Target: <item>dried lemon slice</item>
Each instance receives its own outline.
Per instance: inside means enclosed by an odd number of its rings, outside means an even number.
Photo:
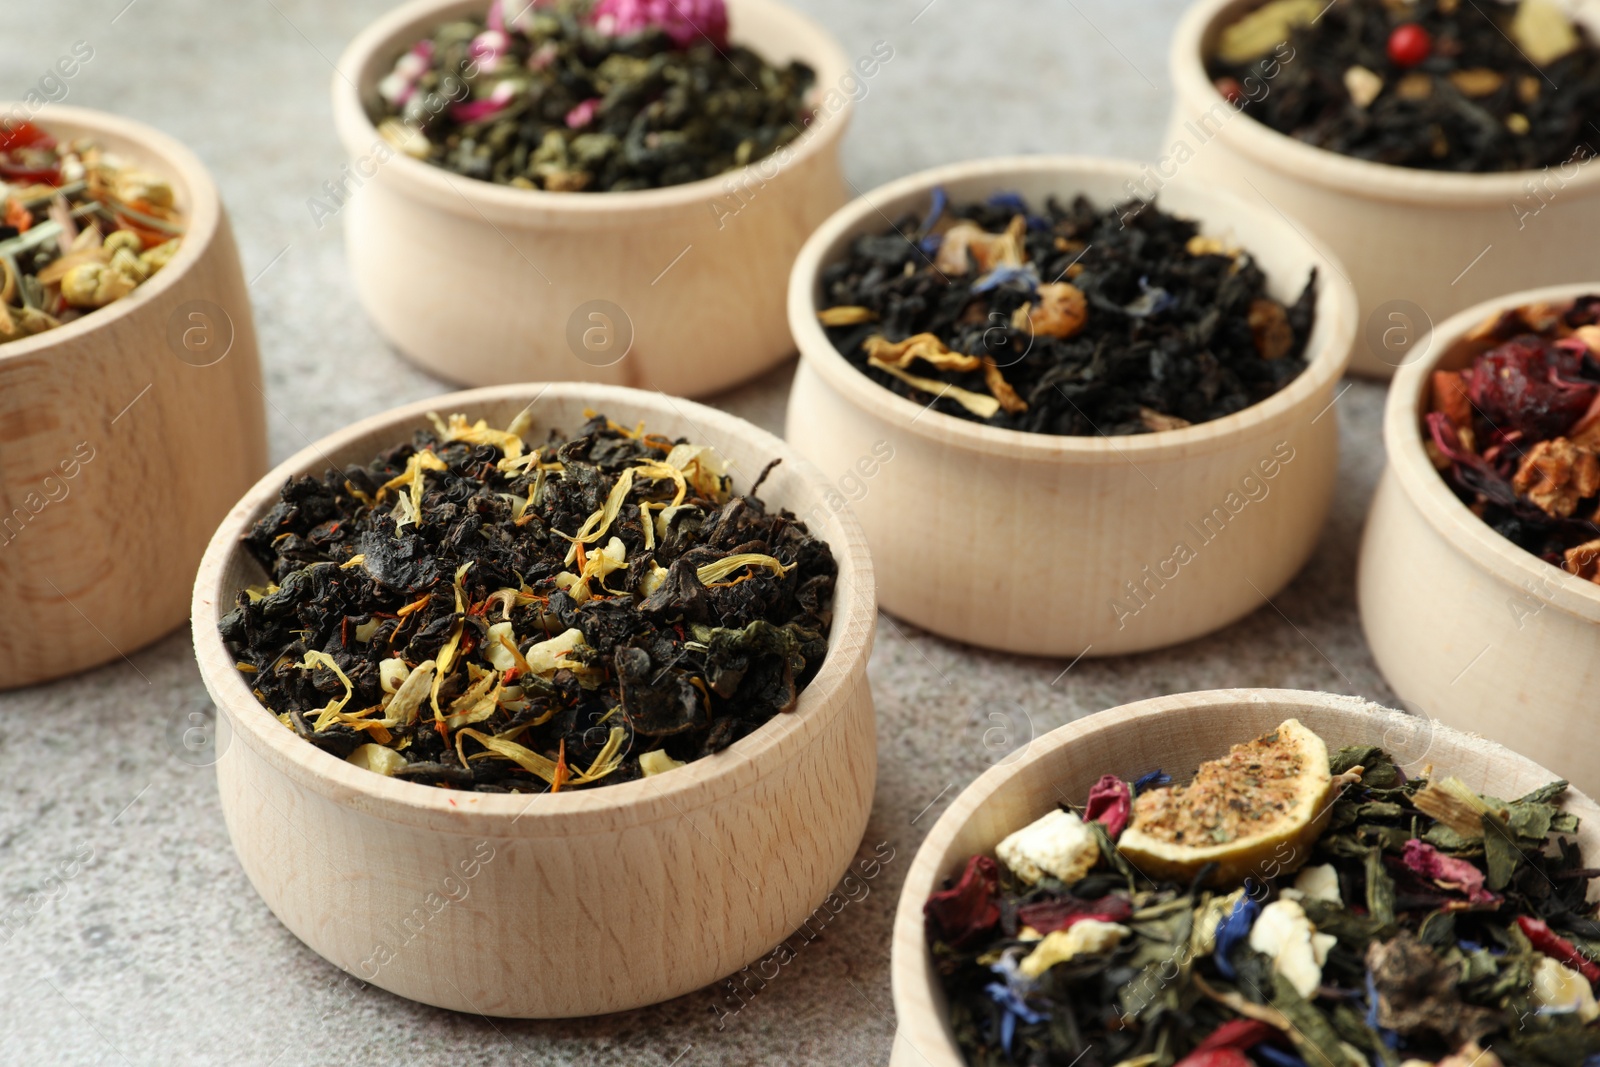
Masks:
[[[1118,842],[1119,851],[1148,877],[1182,882],[1193,878],[1208,862],[1220,865],[1209,880],[1213,885],[1237,885],[1249,876],[1264,880],[1297,870],[1309,857],[1311,847],[1328,822],[1332,781],[1325,743],[1296,719],[1286,720],[1275,730],[1252,741],[1233,746],[1225,757],[1201,764],[1192,782],[1144,792],[1135,801],[1132,821]]]

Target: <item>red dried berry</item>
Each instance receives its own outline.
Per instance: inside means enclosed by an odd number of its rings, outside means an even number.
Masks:
[[[1597,391],[1594,385],[1577,379],[1582,369],[1582,357],[1569,347],[1528,334],[1507,342],[1477,358],[1469,389],[1472,403],[1494,430],[1507,434],[1519,431],[1528,442],[1543,441],[1563,434],[1586,412]]]
[[[1237,79],[1230,76],[1226,76],[1217,79],[1215,83],[1216,90],[1231,104],[1237,105],[1246,98],[1241,84]]]
[[[1407,22],[1397,26],[1391,34],[1387,44],[1387,53],[1391,61],[1398,66],[1406,68],[1417,66],[1428,58],[1433,48],[1433,40],[1428,31],[1418,23]]]

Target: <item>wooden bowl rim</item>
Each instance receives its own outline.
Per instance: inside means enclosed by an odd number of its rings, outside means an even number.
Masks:
[[[929,831],[913,858],[897,905],[892,932],[891,972],[894,1008],[901,1036],[912,1019],[935,1024],[918,1035],[943,1034],[943,1048],[916,1050],[925,1061],[928,1054],[948,1056],[947,1063],[956,1067],[963,1063],[944,1013],[938,1006],[929,966],[923,923],[923,904],[946,874],[940,868],[944,853],[971,818],[1003,785],[1027,768],[1094,734],[1156,720],[1175,712],[1223,711],[1241,703],[1264,703],[1279,707],[1286,718],[1310,709],[1372,718],[1375,729],[1386,726],[1410,731],[1426,720],[1353,696],[1321,692],[1284,689],[1242,688],[1202,691],[1158,697],[1126,704],[1070,722],[1034,740],[1020,760],[991,767],[963,790]],[[1434,734],[1495,761],[1511,755],[1542,770],[1552,782],[1562,777],[1494,742],[1444,726],[1435,720],[1431,723]],[[1566,804],[1586,820],[1600,821],[1600,807],[1582,791],[1569,787]],[[1219,745],[1218,755],[1230,744],[1244,738],[1236,738]]]
[[[737,185],[772,155],[738,169],[688,183],[652,189],[596,193],[562,193],[521,189],[455,174],[397,151],[379,170],[393,176],[397,188],[440,209],[480,221],[498,220],[518,225],[637,226],[654,219],[698,209],[727,194],[726,183]],[[332,83],[332,101],[336,128],[349,156],[360,159],[380,137],[362,102],[382,75],[377,65],[387,57],[389,63],[446,19],[468,13],[481,14],[484,0],[410,0],[373,21],[352,40],[338,61]],[[810,17],[776,0],[728,0],[731,24],[737,37],[740,21],[785,22],[796,38],[815,47],[802,57],[817,73],[816,89],[824,92],[853,68],[837,40]],[[845,105],[793,142],[790,169],[835,148],[853,116],[855,101],[845,94]]]
[[[1428,458],[1422,437],[1421,422],[1432,372],[1463,335],[1499,311],[1531,303],[1564,301],[1588,294],[1600,294],[1600,281],[1543,287],[1493,298],[1451,316],[1432,331],[1430,345],[1424,357],[1400,368],[1393,379],[1386,402],[1383,433],[1389,466],[1413,505],[1441,537],[1487,573],[1528,596],[1591,623],[1600,623],[1600,586],[1547,563],[1498,534],[1458,499]]]
[[[817,677],[801,693],[796,711],[778,716],[722,752],[690,763],[668,774],[563,794],[526,796],[455,791],[391,778],[351,765],[288,732],[254,696],[223,643],[218,626],[224,605],[222,581],[248,526],[266,512],[289,476],[328,469],[327,456],[336,456],[367,435],[391,431],[398,443],[432,411],[473,415],[490,404],[520,402],[535,408],[541,399],[568,399],[628,419],[676,413],[720,439],[735,438],[777,459],[821,491],[829,485],[823,475],[778,438],[735,416],[686,400],[620,386],[563,382],[486,387],[441,395],[367,417],[302,449],[263,477],[228,514],[209,543],[197,574],[192,609],[194,642],[202,675],[220,710],[252,749],[275,769],[316,794],[391,821],[454,832],[547,837],[578,836],[607,827],[619,829],[679,817],[753,784],[784,755],[784,744],[796,730],[807,744],[842,711],[871,651],[876,614],[872,565],[863,531],[848,507],[834,510],[844,536],[828,541],[843,580],[837,585],[831,646]],[[853,595],[843,601],[846,583]]]
[[[1140,165],[1131,161],[1068,155],[998,157],[939,166],[892,181],[856,198],[824,222],[804,244],[791,273],[788,300],[789,320],[802,360],[849,403],[906,432],[982,454],[1027,460],[1089,464],[1127,463],[1130,457],[1155,461],[1203,455],[1236,442],[1246,432],[1292,420],[1299,410],[1344,373],[1354,341],[1358,316],[1357,295],[1336,257],[1308,241],[1288,220],[1221,190],[1186,189],[1184,194],[1209,202],[1206,222],[1248,218],[1278,232],[1281,239],[1302,244],[1319,266],[1331,268],[1319,271],[1318,345],[1301,374],[1276,394],[1230,415],[1184,428],[1119,437],[1078,436],[1036,433],[995,427],[935,411],[888,390],[853,366],[829,339],[817,317],[816,292],[831,246],[873,217],[885,218],[881,204],[928,193],[936,186],[989,178],[999,186],[1016,177],[1044,175],[1058,177],[1066,194],[1079,176],[1136,179]]]
[[[1299,182],[1316,184],[1366,201],[1384,201],[1432,207],[1475,207],[1499,209],[1528,195],[1525,183],[1545,173],[1550,168],[1484,174],[1432,171],[1362,160],[1311,145],[1275,130],[1242,112],[1243,123],[1228,122],[1217,135],[1255,163]],[[1260,6],[1261,0],[1196,0],[1179,20],[1169,52],[1169,71],[1177,98],[1194,102],[1205,112],[1218,105],[1232,108],[1206,75],[1203,56],[1206,43],[1213,36],[1220,18],[1235,7]],[[1568,181],[1563,189],[1571,192],[1600,190],[1600,168],[1593,168]]]
[[[141,311],[184,282],[185,276],[210,248],[222,219],[222,206],[215,182],[199,158],[179,141],[150,126],[101,110],[50,104],[36,110],[30,119],[53,136],[62,131],[68,136],[110,135],[135,142],[169,172],[164,176],[178,181],[189,201],[184,216],[185,233],[178,252],[163,269],[124,298],[55,329],[0,345],[0,360],[36,357],[59,345],[76,341],[85,335],[114,325]],[[26,105],[0,102],[0,110],[26,109]]]

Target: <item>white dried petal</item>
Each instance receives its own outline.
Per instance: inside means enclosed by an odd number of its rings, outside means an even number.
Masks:
[[[996,848],[996,855],[1018,877],[1031,884],[1039,881],[1048,874],[1069,885],[1087,874],[1100,857],[1098,839],[1076,813],[1055,809],[1036,821],[1006,837]]]
[[[1291,900],[1281,899],[1267,904],[1251,929],[1249,940],[1250,948],[1274,960],[1274,968],[1304,997],[1312,997],[1321,983],[1321,970],[1328,951],[1336,941],[1331,935],[1319,935],[1299,904]]]

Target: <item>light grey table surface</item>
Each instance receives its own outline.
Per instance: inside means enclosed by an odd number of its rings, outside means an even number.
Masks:
[[[1353,590],[1360,525],[1381,464],[1381,386],[1356,382],[1338,403],[1343,449],[1333,516],[1310,565],[1274,602],[1220,633],[1161,653],[1076,663],[1011,657],[964,648],[883,616],[870,671],[878,711],[879,785],[862,855],[884,841],[895,855],[864,901],[850,906],[738,1015],[718,1021],[713,988],[646,1010],[588,1021],[493,1021],[415,1005],[369,986],[356,990],[277,922],[245,879],[230,847],[206,753],[185,748],[182,732],[212,711],[183,631],[84,676],[0,697],[0,1064],[533,1064],[637,1065],[862,1064],[885,1062],[894,1031],[889,975],[889,928],[901,881],[921,838],[960,787],[1031,735],[1122,703],[1161,694],[1220,687],[1281,686],[1358,694],[1393,704],[1360,636]],[[332,129],[328,92],[333,62],[353,34],[388,6],[381,0],[135,0],[5,3],[0,46],[0,98],[18,98],[78,39],[95,49],[65,101],[133,116],[184,140],[215,173],[238,235],[261,340],[274,462],[351,421],[446,388],[401,360],[357,308],[336,223],[318,229],[307,203],[345,160]],[[887,40],[896,56],[871,83],[846,142],[846,173],[861,190],[931,165],[973,157],[1052,151],[1154,159],[1169,103],[1165,49],[1182,0],[795,0],[836,34],[853,56]],[[792,363],[713,402],[780,433]]]

